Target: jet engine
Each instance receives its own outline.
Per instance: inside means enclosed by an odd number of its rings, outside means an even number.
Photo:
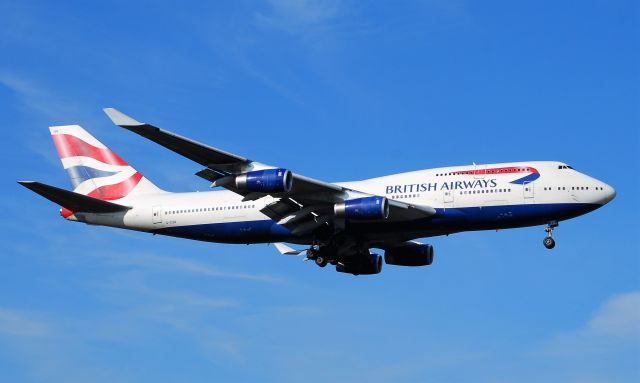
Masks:
[[[289,170],[279,168],[275,169],[269,169],[253,171],[238,175],[235,179],[235,184],[238,189],[253,192],[271,193],[280,192],[290,192],[292,188],[293,176]]]
[[[336,271],[346,273],[350,273],[356,275],[368,275],[377,274],[381,272],[383,263],[381,255],[370,253],[359,258],[353,262],[340,263],[336,265]]]
[[[406,242],[396,247],[386,249],[384,257],[386,263],[391,265],[410,266],[423,266],[432,264],[434,255],[432,246],[427,244],[422,244],[414,242]]]
[[[387,198],[383,197],[374,196],[370,197],[366,197],[348,200],[334,205],[334,212],[336,217],[357,220],[363,220],[386,219],[389,215],[389,204]]]

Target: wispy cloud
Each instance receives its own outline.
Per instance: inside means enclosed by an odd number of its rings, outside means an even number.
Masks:
[[[60,94],[54,95],[45,88],[29,78],[16,72],[0,69],[0,84],[14,92],[25,106],[32,112],[36,112],[41,114],[45,117],[52,119],[60,118],[60,116],[69,116],[77,115],[81,109],[74,103],[63,99]]]
[[[29,77],[17,72],[0,68],[0,87],[5,87],[13,93],[18,103],[16,108],[23,110],[28,117],[28,127],[17,132],[18,137],[29,150],[45,159],[50,165],[59,166],[59,160],[54,149],[46,126],[61,124],[75,123],[82,116],[86,115],[78,103],[66,99],[62,93],[55,94],[46,87]]]
[[[588,323],[584,331],[585,333],[595,335],[623,337],[640,341],[640,291],[617,295],[606,301],[594,316]]]
[[[238,279],[261,282],[274,283],[279,283],[283,282],[282,278],[270,275],[262,274],[255,274],[223,270],[212,265],[195,261],[191,259],[162,255],[153,254],[142,252],[127,253],[115,252],[96,252],[91,254],[106,260],[113,265],[128,266],[137,266],[145,269],[149,271],[153,270],[167,272],[190,273],[208,277]]]
[[[311,29],[326,28],[341,12],[342,2],[338,0],[268,0],[269,10],[266,12],[257,12],[255,18],[257,25],[282,30],[291,33],[309,32]]]
[[[50,330],[47,324],[39,320],[33,318],[27,313],[12,309],[4,308],[0,308],[0,334],[18,337],[38,337],[48,335]]]
[[[630,347],[640,349],[640,291],[635,291],[614,296],[608,299],[581,328],[571,331],[558,334],[551,340],[547,342],[543,348],[542,354],[551,357],[566,357],[582,355],[604,355]]]
[[[295,85],[296,72],[300,70],[296,60],[307,61],[313,65],[317,58],[327,56],[339,39],[337,32],[340,28],[338,21],[344,10],[342,2],[338,0],[269,0],[261,10],[248,12],[242,16],[246,27],[238,29],[233,26],[224,31],[225,38],[221,39],[219,30],[207,30],[206,34],[209,45],[220,55],[231,61],[234,67],[238,67],[277,94],[299,105],[305,105],[304,90]],[[274,39],[281,40],[284,34],[287,43],[279,49],[263,49],[269,46]],[[293,60],[284,60],[280,53],[291,54],[297,57]],[[338,56],[331,54],[334,59]]]

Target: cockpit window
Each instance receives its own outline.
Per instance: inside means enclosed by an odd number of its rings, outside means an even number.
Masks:
[[[574,169],[570,166],[566,165],[560,165],[559,164],[558,169]]]

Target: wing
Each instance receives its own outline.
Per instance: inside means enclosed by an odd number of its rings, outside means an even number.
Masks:
[[[212,147],[134,119],[113,108],[105,108],[104,111],[115,124],[144,137],[202,165],[204,169],[195,174],[211,182],[213,186],[220,186],[239,194],[246,200],[255,200],[268,195],[274,197],[274,202],[266,206],[262,211],[265,215],[299,235],[307,233],[334,220],[333,206],[348,199],[371,195],[369,194],[293,173],[293,186],[290,192],[271,193],[249,192],[238,189],[232,180],[238,175],[252,171],[277,168],[267,165]],[[389,200],[390,211],[388,220],[395,221],[411,220],[428,217],[436,213],[432,207],[416,206],[399,201]]]

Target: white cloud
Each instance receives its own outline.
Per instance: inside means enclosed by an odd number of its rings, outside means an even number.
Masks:
[[[305,28],[316,27],[322,26],[330,22],[339,15],[341,8],[341,2],[336,0],[269,0],[270,9],[270,13],[256,13],[256,22],[259,26],[280,29],[290,32],[295,32]]]
[[[72,116],[77,115],[80,110],[76,105],[62,100],[60,94],[55,96],[44,87],[40,86],[30,79],[20,74],[5,70],[0,70],[0,84],[14,92],[25,106],[31,111],[37,112],[50,119],[62,116]]]
[[[272,283],[278,283],[283,282],[281,278],[265,274],[255,274],[223,270],[211,265],[198,262],[190,259],[144,253],[144,252],[125,253],[119,252],[97,252],[92,254],[106,259],[111,263],[115,265],[130,266],[139,266],[149,270],[189,273],[197,274],[207,277],[212,277],[238,279]]]
[[[593,316],[580,328],[575,330],[557,334],[554,338],[547,342],[543,348],[542,354],[554,358],[596,357],[621,353],[625,350],[635,350],[636,354],[640,354],[640,290],[613,296],[603,303]]]
[[[635,338],[640,340],[640,291],[617,295],[611,298],[603,304],[592,319],[588,323],[585,329],[586,333],[595,335],[625,337]]]
[[[38,337],[47,335],[49,332],[48,326],[44,323],[31,318],[25,313],[12,309],[0,308],[0,334],[21,337]]]

